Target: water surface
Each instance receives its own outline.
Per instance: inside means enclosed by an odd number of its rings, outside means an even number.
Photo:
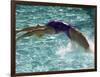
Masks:
[[[58,33],[60,34],[55,34],[49,35],[45,34],[43,37],[39,38],[34,35],[30,37],[26,37],[19,39],[21,40],[16,41],[16,71],[17,73],[30,72],[41,72],[50,71],[69,70],[76,70],[83,69],[94,68],[94,54],[92,53],[86,53],[84,49],[76,44],[73,44],[69,38],[63,33]],[[39,6],[28,4],[27,5],[21,4],[17,4],[16,7],[16,29],[22,29],[27,27],[36,26],[36,24],[45,24],[51,20],[60,20],[71,24],[76,28],[80,30],[88,40],[89,41],[93,43],[94,41],[94,18],[95,14],[94,12],[94,8],[79,8],[71,7],[49,6]],[[25,33],[18,33],[16,36],[16,38],[20,36]]]

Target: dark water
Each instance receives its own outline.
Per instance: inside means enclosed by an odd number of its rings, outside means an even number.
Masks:
[[[94,68],[94,58],[93,53],[86,53],[84,49],[76,44],[73,44],[67,36],[63,33],[58,33],[60,34],[44,35],[43,37],[39,38],[34,35],[30,37],[25,37],[21,39],[16,42],[16,72],[21,72],[19,73],[26,72],[40,72],[48,71],[67,70],[74,70],[81,69]],[[17,4],[16,7],[16,29],[21,29],[32,26],[36,26],[36,24],[45,24],[51,20],[60,20],[71,24],[75,27],[81,31],[91,44],[93,44],[94,40],[94,18],[95,14],[94,12],[94,8],[81,8],[69,7],[51,6],[39,6],[27,5]],[[16,35],[16,38],[23,34],[24,33],[20,33]]]

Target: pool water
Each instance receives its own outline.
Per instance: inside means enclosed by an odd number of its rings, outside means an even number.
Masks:
[[[40,38],[33,34],[32,36],[28,37],[24,37],[19,40],[16,41],[16,71],[17,73],[30,72],[40,72],[51,71],[72,70],[87,69],[94,68],[94,53],[88,53],[81,47],[71,41],[66,34],[62,33],[57,33],[59,34],[49,34],[51,35],[46,34]],[[39,6],[28,4],[17,4],[16,7],[16,30],[19,29],[28,28],[26,27],[36,26],[36,24],[45,24],[51,20],[59,20],[72,24],[75,28],[79,29],[79,31],[83,33],[90,43],[90,44],[94,44],[94,29],[95,25],[94,23],[95,13],[95,9],[93,8],[78,8],[72,7],[50,6]],[[16,34],[16,38],[17,38],[23,34],[25,33],[24,32]]]

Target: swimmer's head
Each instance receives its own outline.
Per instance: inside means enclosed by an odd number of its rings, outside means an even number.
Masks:
[[[65,23],[61,21],[57,20],[53,20],[53,21],[48,22],[46,25],[55,29],[55,30],[59,32],[60,31],[65,31],[70,29],[71,27],[71,25],[67,23]]]

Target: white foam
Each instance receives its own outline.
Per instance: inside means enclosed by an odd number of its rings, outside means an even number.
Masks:
[[[95,47],[94,49],[94,43],[90,40],[88,40],[89,44],[90,48],[89,46],[89,51],[94,53],[95,49],[94,51]]]
[[[62,44],[60,44],[60,47],[59,47],[57,52],[55,53],[59,56],[60,56],[61,59],[63,59],[66,53],[73,51],[72,44],[70,41],[67,45],[68,46],[66,46]]]

